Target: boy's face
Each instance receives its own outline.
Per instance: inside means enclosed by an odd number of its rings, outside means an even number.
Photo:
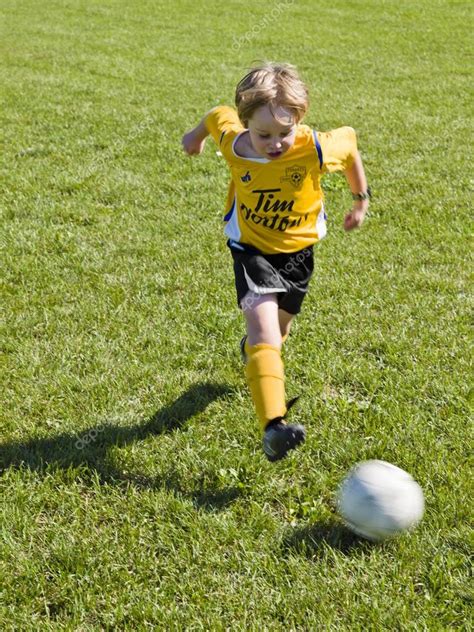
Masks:
[[[282,107],[278,106],[274,111],[277,118],[275,118],[268,105],[256,109],[248,123],[248,127],[251,144],[256,152],[263,157],[273,160],[277,159],[290,149],[295,140],[296,132],[296,124],[293,115]]]

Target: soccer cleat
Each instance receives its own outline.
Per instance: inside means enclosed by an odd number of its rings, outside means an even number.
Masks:
[[[265,430],[263,438],[263,450],[269,461],[273,462],[281,459],[286,456],[289,450],[296,448],[300,444],[304,442],[306,435],[305,428],[299,424],[285,424],[282,418],[277,418],[269,423]]]
[[[245,348],[245,344],[247,340],[247,335],[244,335],[241,340],[239,344],[240,344],[240,349],[241,359],[243,363],[243,364],[247,364],[248,360],[247,353],[246,355]]]

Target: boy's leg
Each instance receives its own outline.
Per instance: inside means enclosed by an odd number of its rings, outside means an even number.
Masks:
[[[256,410],[262,429],[264,429],[270,420],[276,417],[283,417],[286,411],[283,365],[280,352],[281,346],[281,336],[278,315],[278,304],[275,294],[259,295],[250,292],[242,299],[241,305],[246,322],[247,330],[246,352],[247,356],[246,375]]]
[[[282,309],[278,309],[278,318],[281,337],[281,344],[285,343],[290,331],[291,325],[295,315],[288,312]],[[249,347],[248,336],[247,334],[240,340],[240,348],[242,360],[246,364],[248,357],[248,353]]]
[[[282,338],[277,298],[275,294],[259,295],[249,292],[241,302],[247,326],[247,337],[246,352],[248,359],[246,370],[246,376],[261,426],[264,431],[263,447],[268,458],[273,461],[282,458],[286,453],[304,440],[305,434],[304,427],[297,425],[286,425],[283,420],[287,412],[285,397],[284,368],[280,353]],[[283,315],[284,332],[288,330],[290,320]]]
[[[266,344],[271,345],[280,349],[282,336],[280,331],[278,301],[275,294],[257,295],[249,291],[242,301],[241,305],[247,325],[247,339],[249,346],[254,346],[257,344]]]
[[[288,312],[282,309],[278,309],[278,315],[280,331],[282,338],[282,342],[285,342],[289,334],[292,322],[295,316],[295,315]]]

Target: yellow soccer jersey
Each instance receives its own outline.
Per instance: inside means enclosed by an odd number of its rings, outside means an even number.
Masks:
[[[298,125],[294,145],[284,154],[274,161],[264,158],[247,158],[237,155],[234,148],[237,138],[246,131],[233,107],[219,106],[210,111],[205,118],[206,128],[213,137],[230,168],[231,178],[224,221],[226,222],[225,233],[231,240],[251,245],[266,254],[295,252],[313,244],[326,235],[326,223],[320,179],[323,173],[344,170],[351,166],[357,151],[356,135],[352,128],[344,127],[325,133],[314,131],[306,125]]]

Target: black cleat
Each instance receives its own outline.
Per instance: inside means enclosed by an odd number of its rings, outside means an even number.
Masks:
[[[306,435],[305,428],[299,424],[286,424],[281,418],[277,418],[270,422],[265,430],[263,438],[263,450],[269,461],[274,462],[279,460],[286,456],[289,450],[296,448],[300,444],[304,442]]]

